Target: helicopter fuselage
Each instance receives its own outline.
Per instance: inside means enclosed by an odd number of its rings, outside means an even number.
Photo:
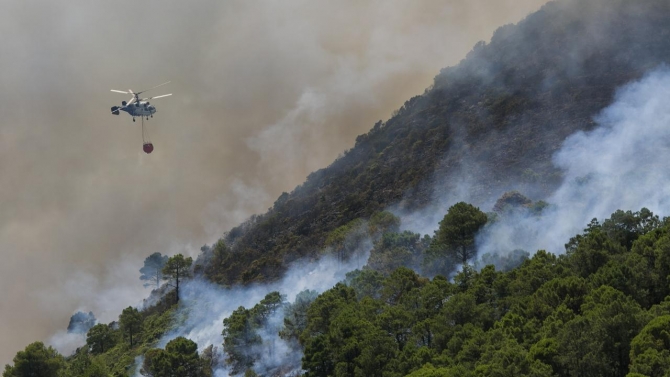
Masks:
[[[148,102],[139,102],[135,102],[117,109],[127,113],[134,117],[138,117],[143,116],[145,117],[150,116],[156,113],[156,108]]]

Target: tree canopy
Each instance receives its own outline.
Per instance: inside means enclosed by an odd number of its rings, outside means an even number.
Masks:
[[[165,264],[162,271],[163,275],[163,279],[173,281],[174,283],[177,303],[179,300],[179,285],[182,280],[191,276],[190,268],[193,262],[191,257],[185,257],[180,253],[169,258]]]
[[[36,342],[28,345],[24,350],[17,353],[13,360],[14,366],[6,365],[3,373],[3,377],[57,377],[64,364],[64,360],[56,350],[51,347],[47,347],[41,342]]]
[[[119,324],[121,330],[128,339],[131,347],[135,345],[138,336],[142,330],[142,326],[143,318],[140,312],[136,308],[128,307],[124,309],[119,318]]]
[[[164,256],[157,252],[152,254],[145,259],[143,267],[138,271],[141,273],[140,280],[147,281],[144,285],[145,287],[154,286],[157,290],[160,286],[160,283],[163,278],[163,269],[168,260],[168,256]]]
[[[435,232],[434,240],[435,248],[459,263],[465,265],[476,255],[475,242],[475,237],[477,233],[487,222],[487,218],[486,214],[473,205],[464,202],[460,202],[452,206],[439,224],[439,228]]]
[[[112,347],[114,343],[114,339],[112,331],[108,325],[104,324],[97,324],[90,329],[87,334],[86,342],[90,349],[92,353],[96,354],[99,353],[103,353],[107,350]]]
[[[146,352],[140,373],[145,376],[150,377],[205,377],[204,363],[197,351],[197,344],[189,339],[182,337],[177,337],[166,344],[165,349],[154,348]]]

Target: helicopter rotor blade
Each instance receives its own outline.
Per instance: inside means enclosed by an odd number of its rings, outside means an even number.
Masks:
[[[130,94],[130,92],[117,90],[111,90],[111,92],[121,93],[126,94]]]
[[[173,95],[171,93],[169,94],[162,95],[146,98],[142,99],[142,101],[144,101],[160,98],[165,97]]]
[[[172,81],[168,81],[168,82],[163,83],[148,89],[138,92],[136,93],[139,94],[140,94],[147,91],[152,90],[159,87],[170,83]]]

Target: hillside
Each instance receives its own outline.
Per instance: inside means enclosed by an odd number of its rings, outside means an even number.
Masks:
[[[468,176],[467,192],[454,199],[468,201],[489,210],[496,198],[505,191],[518,190],[534,199],[542,199],[554,190],[561,180],[561,172],[552,165],[552,156],[569,134],[594,127],[593,117],[612,101],[617,87],[638,78],[651,69],[670,60],[670,4],[662,0],[569,1],[550,2],[518,24],[499,27],[488,44],[481,42],[457,66],[443,69],[424,93],[409,100],[386,122],[379,122],[367,133],[358,137],[354,146],[329,166],[310,174],[305,182],[290,193],[283,193],[268,211],[229,231],[217,247],[204,249],[200,262],[210,280],[226,285],[279,279],[291,261],[306,257],[315,257],[333,231],[358,218],[366,218],[395,204],[406,210],[419,210],[439,198],[455,194],[463,176]]]
[[[374,376],[385,377],[506,376],[668,376],[670,360],[670,216],[670,184],[666,161],[670,160],[670,108],[664,103],[670,96],[670,69],[656,69],[670,61],[670,3],[661,0],[553,1],[518,24],[501,27],[487,44],[479,43],[458,66],[443,69],[424,93],[407,101],[388,121],[378,123],[330,166],[310,174],[305,183],[279,197],[272,208],[226,233],[215,245],[205,246],[195,263],[180,254],[169,258],[156,252],[146,259],[141,274],[166,274],[141,308],[127,307],[113,323],[97,323],[93,313],[76,313],[70,327],[80,324],[78,349],[66,356],[38,341],[18,352],[2,377],[20,377],[37,374],[52,377],[161,376]],[[389,207],[408,213],[433,206],[446,197],[455,204],[441,212],[434,234],[425,235],[404,230],[403,218],[390,213]],[[558,159],[580,154],[558,169]]]

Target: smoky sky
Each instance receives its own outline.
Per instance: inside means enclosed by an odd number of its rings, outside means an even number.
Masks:
[[[442,67],[457,64],[478,40],[488,40],[497,26],[518,21],[542,5],[543,0],[300,1],[94,1],[9,0],[0,2],[0,118],[0,253],[0,365],[9,362],[16,351],[67,326],[69,316],[76,310],[92,310],[103,323],[115,320],[121,308],[139,303],[146,293],[138,278],[142,260],[152,252],[196,254],[201,245],[210,243],[251,214],[264,212],[282,191],[290,191],[312,171],[325,166],[352,145],[356,135],[366,132],[379,119],[385,120],[411,96],[422,93]],[[155,101],[158,112],[147,124],[155,152],[143,155],[140,127],[126,114],[111,116],[110,107],[130,98],[108,90],[140,90],[171,80],[170,84],[147,94],[175,94]]]

